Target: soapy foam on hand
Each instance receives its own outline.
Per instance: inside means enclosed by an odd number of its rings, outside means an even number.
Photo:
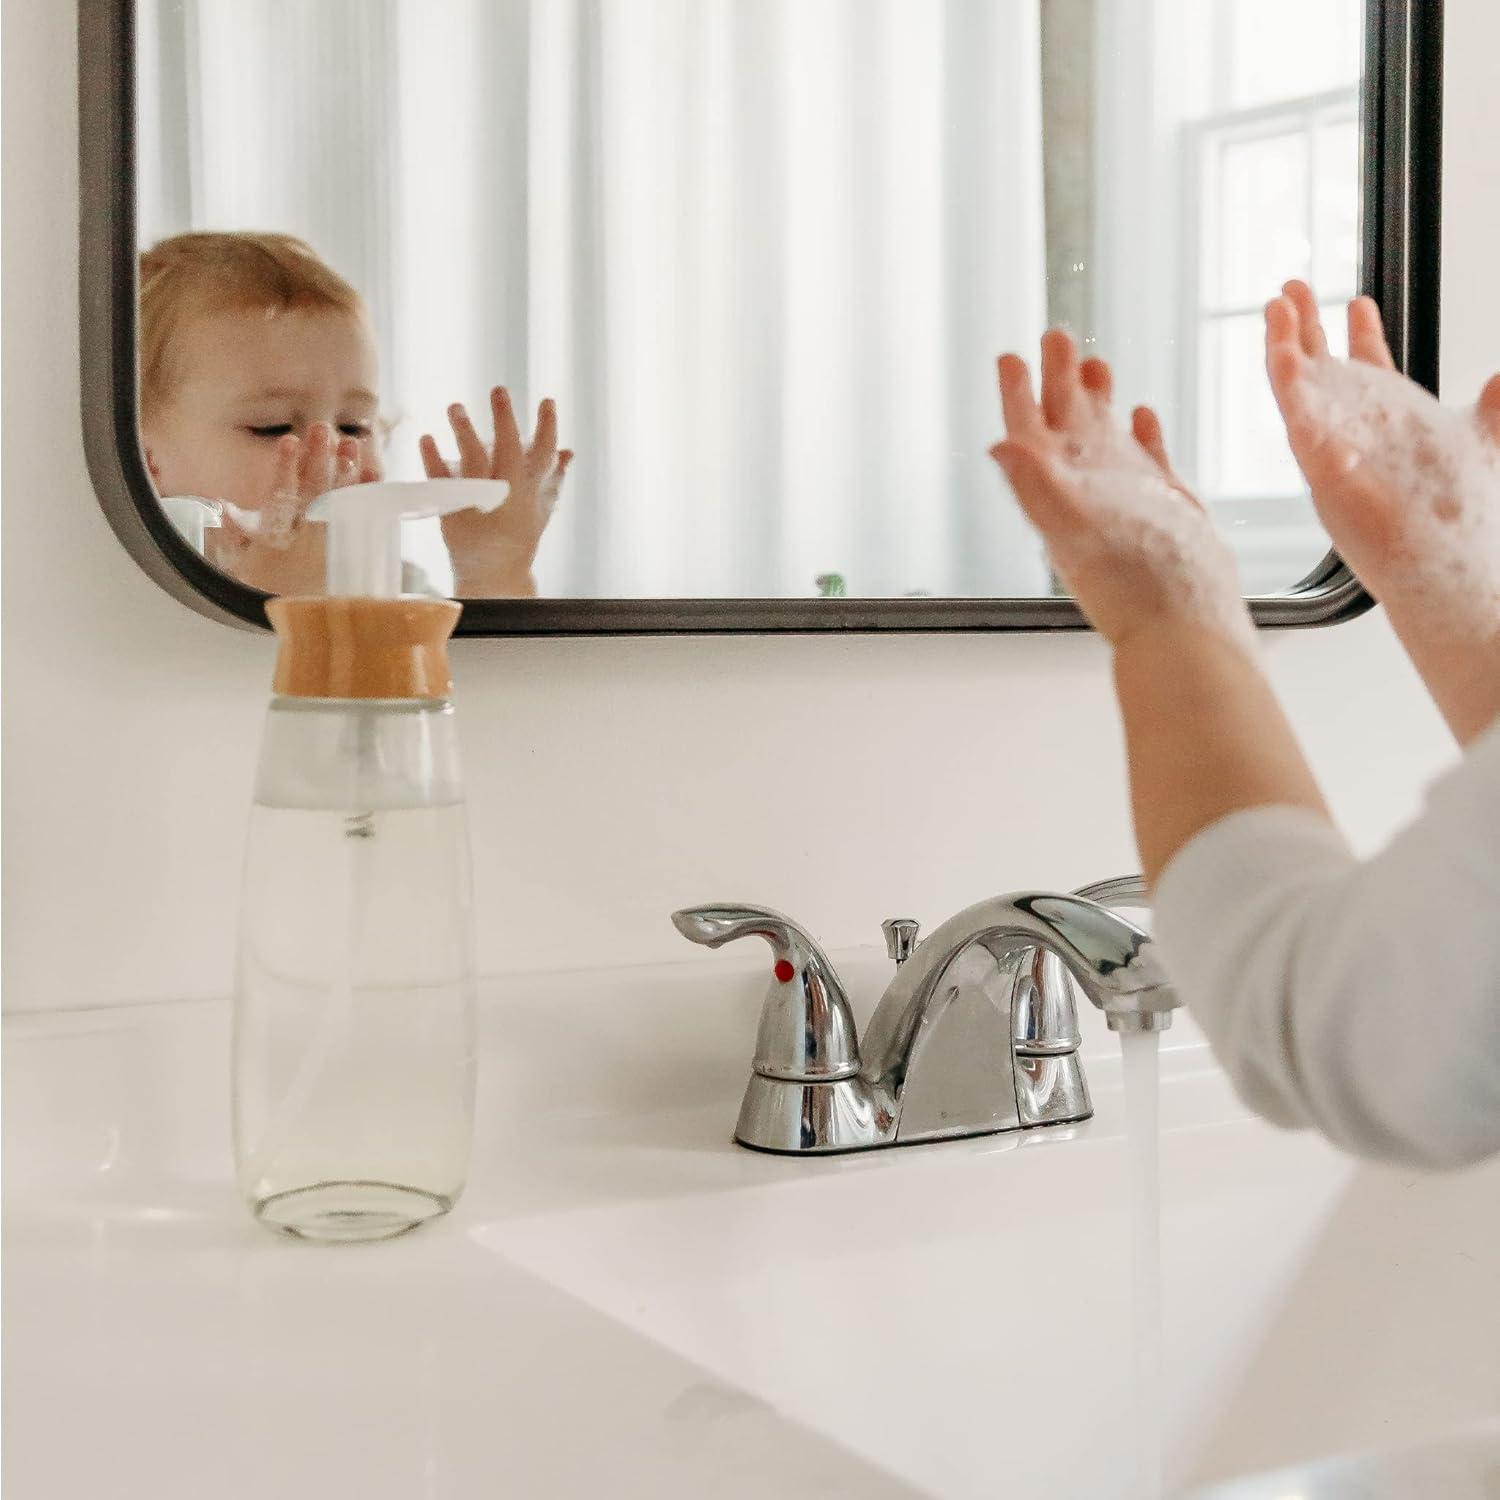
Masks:
[[[268,504],[262,511],[262,539],[267,545],[282,550],[291,545],[301,524],[306,507],[302,499],[295,491],[279,491],[272,494]]]
[[[264,545],[279,551],[288,549],[295,540],[303,520],[306,507],[300,496],[293,491],[279,491],[272,494],[267,505],[259,510],[245,509],[225,500],[219,502],[225,515],[243,532]]]
[[[1112,552],[1138,554],[1146,559],[1153,573],[1178,596],[1184,613],[1195,616],[1206,628],[1247,649],[1255,649],[1255,627],[1244,604],[1234,557],[1208,515],[1193,499],[1172,485],[1152,457],[1111,419],[1103,417],[1082,441],[1072,446],[1065,461],[1104,545]]]
[[[1309,414],[1358,453],[1360,463],[1388,489],[1402,508],[1402,524],[1414,543],[1406,555],[1391,559],[1382,594],[1398,589],[1414,608],[1439,611],[1447,633],[1495,633],[1500,624],[1500,453],[1485,433],[1476,408],[1446,409],[1427,391],[1394,371],[1365,363],[1324,357],[1315,361],[1303,383]]]

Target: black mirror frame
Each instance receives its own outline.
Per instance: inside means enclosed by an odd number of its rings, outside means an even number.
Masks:
[[[88,465],[102,510],[130,556],[168,592],[201,614],[244,628],[267,627],[264,594],[218,572],[179,537],[161,509],[147,471],[138,430],[134,0],[79,0],[80,279],[82,426]],[[1399,367],[1436,393],[1439,367],[1443,0],[1366,0],[1363,287],[1381,305]],[[466,600],[457,634],[483,636],[541,635],[1076,630],[1089,628],[1071,599],[852,599]],[[1332,554],[1288,594],[1251,600],[1252,613],[1261,627],[1302,627],[1337,623],[1362,614],[1373,602],[1337,555]]]

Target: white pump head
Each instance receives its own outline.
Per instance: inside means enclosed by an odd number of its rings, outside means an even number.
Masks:
[[[177,532],[201,555],[205,552],[206,543],[205,534],[206,529],[216,529],[221,526],[223,509],[219,503],[198,496],[168,496],[160,498],[161,507]]]
[[[321,495],[306,511],[307,519],[328,524],[326,590],[330,596],[395,598],[400,595],[402,579],[401,522],[439,516],[471,508],[487,513],[498,508],[510,493],[506,481],[474,479],[431,479],[422,481],[366,483],[339,488]]]

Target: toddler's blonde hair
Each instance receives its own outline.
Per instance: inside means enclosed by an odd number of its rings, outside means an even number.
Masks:
[[[166,239],[140,255],[139,350],[141,412],[147,418],[170,397],[178,376],[171,359],[173,335],[187,317],[201,313],[231,310],[328,310],[364,317],[366,308],[356,289],[325,264],[303,240],[286,234],[244,231],[184,233]]]

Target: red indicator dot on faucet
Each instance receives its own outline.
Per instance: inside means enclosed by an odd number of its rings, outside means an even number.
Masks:
[[[774,969],[775,978],[782,983],[790,982],[796,973],[795,968],[789,961],[782,959],[776,962]]]

